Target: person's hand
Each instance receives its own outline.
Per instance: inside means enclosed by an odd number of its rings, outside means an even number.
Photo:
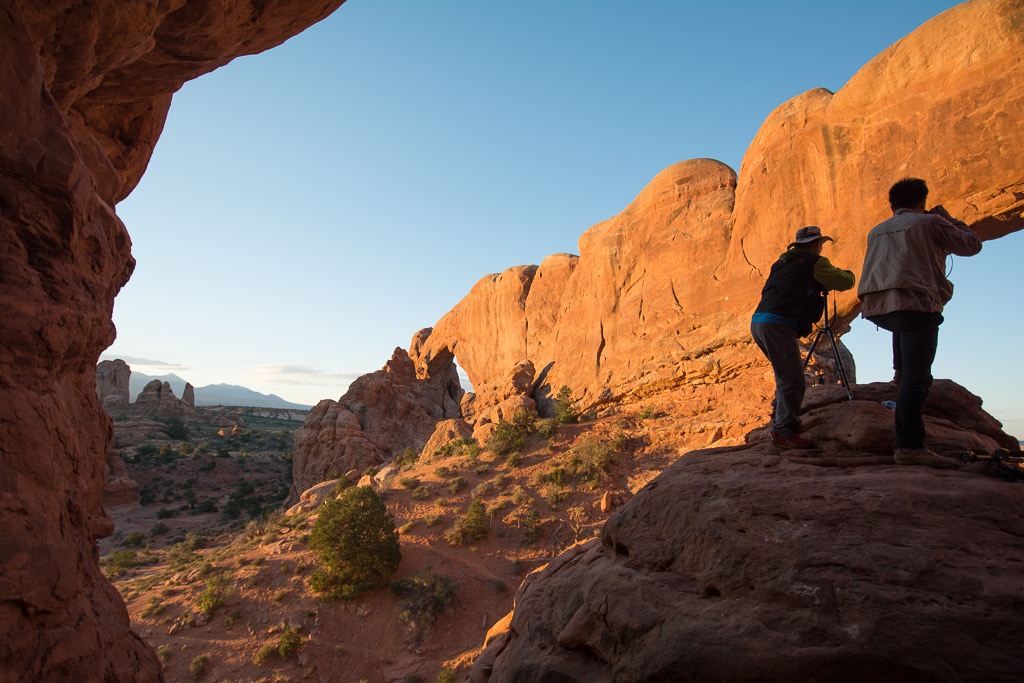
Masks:
[[[948,220],[952,220],[952,216],[948,212],[942,205],[937,205],[931,209],[927,212],[933,214],[938,215]]]

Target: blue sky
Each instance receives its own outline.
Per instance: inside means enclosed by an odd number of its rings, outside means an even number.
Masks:
[[[577,253],[577,238],[590,226],[619,212],[663,167],[689,158],[712,157],[736,167],[765,116],[790,97],[817,86],[838,90],[865,62],[954,2],[864,0],[856,3],[552,0],[491,1],[350,0],[331,17],[272,51],[240,60],[184,86],[174,100],[165,129],[143,182],[117,209],[130,231],[138,267],[114,305],[118,339],[103,357],[121,357],[145,374],[174,372],[195,384],[235,383],[306,404],[341,395],[353,377],[377,369],[420,328],[431,326],[484,275],[563,251]],[[956,296],[948,311],[935,375],[952,377],[986,398],[986,405],[1012,429],[1024,431],[1024,408],[1011,391],[1022,379],[1007,339],[1021,330],[1003,304],[1019,291],[1008,260],[1021,244],[1013,235],[990,254],[955,261]],[[862,382],[889,376],[887,337],[863,324],[847,338],[857,357]]]

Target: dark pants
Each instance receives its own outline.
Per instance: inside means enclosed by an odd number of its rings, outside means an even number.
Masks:
[[[942,314],[911,311],[898,311],[868,318],[873,323],[893,333],[893,368],[902,373],[895,414],[896,448],[923,448],[925,443],[925,432],[923,414],[932,380],[931,367],[936,353],[939,327],[943,320]]]
[[[797,331],[785,324],[769,323],[751,323],[751,333],[755,341],[772,365],[776,384],[776,392],[774,401],[773,430],[782,435],[789,436],[799,433],[801,428],[800,410],[806,387]]]

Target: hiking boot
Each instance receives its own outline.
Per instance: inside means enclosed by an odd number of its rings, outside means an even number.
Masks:
[[[894,453],[894,460],[896,464],[905,465],[920,465],[938,468],[952,468],[957,467],[957,462],[950,458],[942,456],[922,447],[923,448],[897,448]]]
[[[778,447],[786,449],[812,449],[817,447],[814,443],[804,438],[798,434],[784,435],[772,430],[770,433],[770,440],[772,444]]]

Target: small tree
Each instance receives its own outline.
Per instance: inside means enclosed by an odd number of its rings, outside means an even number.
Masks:
[[[576,401],[572,396],[571,389],[567,386],[563,385],[559,390],[556,398],[554,402],[555,420],[561,424],[572,424],[578,422],[580,417]]]
[[[302,639],[298,632],[291,628],[290,624],[286,624],[279,640],[278,651],[281,658],[286,660],[293,658],[302,644]]]
[[[165,420],[166,427],[165,432],[168,437],[175,440],[186,440],[189,435],[189,428],[179,417],[172,417]]]
[[[309,547],[317,556],[320,566],[310,578],[310,584],[314,591],[333,597],[348,599],[382,584],[397,569],[401,559],[400,543],[393,519],[376,493],[370,487],[353,487],[342,491],[337,499],[328,502],[322,507],[309,539]]]
[[[525,448],[527,439],[535,430],[536,418],[535,414],[522,410],[514,414],[511,423],[501,419],[496,426],[486,445],[489,450],[498,455],[506,455],[516,452],[520,452]]]
[[[464,518],[458,520],[444,535],[451,545],[458,545],[482,539],[487,536],[491,520],[487,514],[484,502],[477,497],[471,503]]]
[[[226,604],[232,593],[230,582],[227,576],[223,574],[219,574],[211,577],[206,583],[205,589],[199,596],[196,605],[196,610],[210,618],[221,607]]]

